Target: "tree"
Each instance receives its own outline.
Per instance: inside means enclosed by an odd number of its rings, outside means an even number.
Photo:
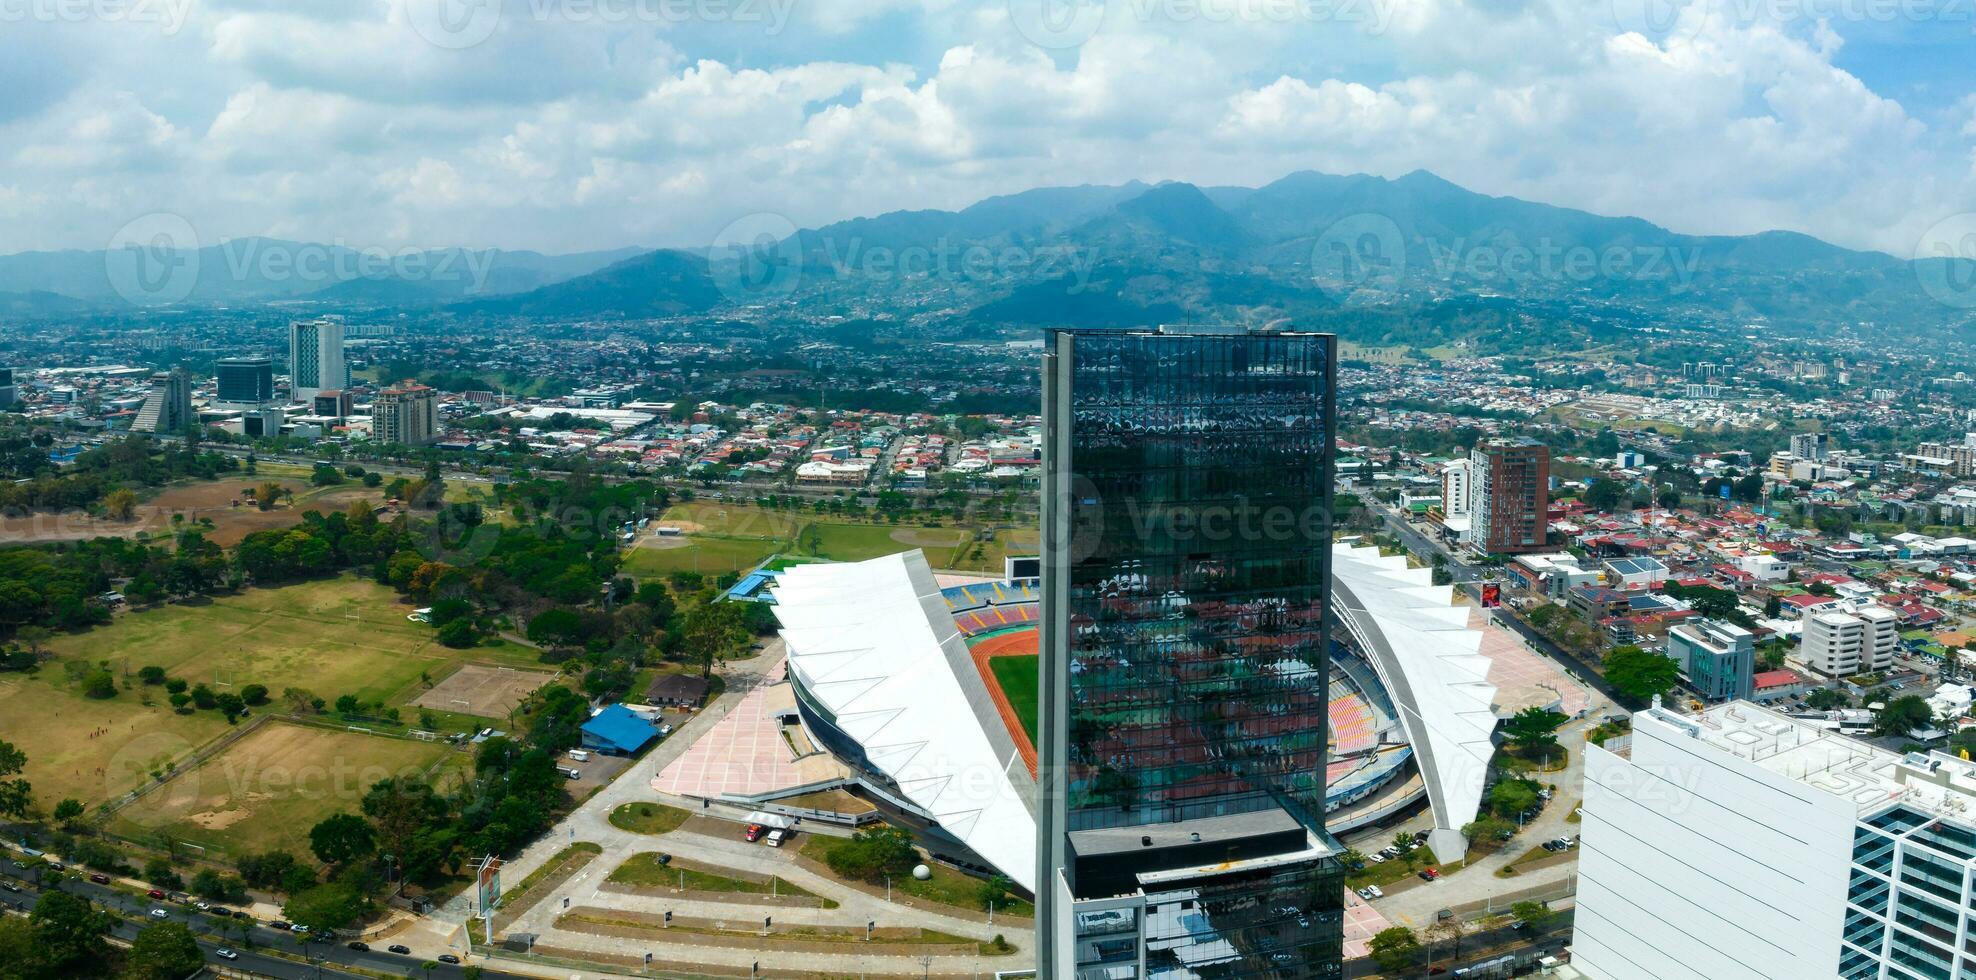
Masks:
[[[1933,710],[1925,699],[1917,695],[1905,695],[1888,701],[1875,718],[1874,729],[1876,735],[1905,737],[1914,732],[1931,728],[1935,722]]]
[[[97,670],[85,679],[82,686],[82,693],[91,699],[102,700],[113,698],[118,691],[114,676],[108,670]]]
[[[126,954],[122,980],[180,980],[204,968],[204,956],[192,933],[184,924],[176,922],[160,922],[142,928]]]
[[[1517,745],[1525,754],[1541,757],[1545,763],[1549,762],[1551,752],[1557,747],[1557,729],[1569,720],[1565,714],[1535,706],[1521,709],[1504,724],[1504,733],[1506,738]]]
[[[166,858],[151,858],[145,863],[142,879],[159,888],[176,890],[184,888],[184,881]]]
[[[1838,709],[1850,708],[1854,702],[1851,696],[1838,689],[1821,687],[1810,692],[1806,698],[1806,705],[1815,710],[1828,711]]]
[[[310,832],[311,851],[324,863],[332,866],[343,865],[371,854],[375,846],[375,832],[361,816],[345,813],[331,816],[318,823]]]
[[[456,619],[438,628],[437,638],[442,645],[455,649],[466,649],[475,646],[479,638],[478,632],[470,619]]]
[[[15,633],[15,638],[28,647],[29,651],[38,657],[42,654],[44,644],[53,637],[52,631],[40,625],[29,624],[20,627]]]
[[[1555,918],[1556,913],[1541,902],[1533,901],[1515,902],[1511,907],[1510,912],[1523,927],[1534,932],[1541,929]]]
[[[85,811],[84,804],[72,798],[65,798],[55,806],[52,816],[55,821],[66,829],[72,827]]]
[[[162,685],[167,681],[166,670],[160,666],[151,665],[140,668],[139,677],[143,684],[153,686]]]
[[[105,496],[103,505],[106,516],[115,521],[127,521],[133,518],[139,501],[136,493],[128,488],[118,488]]]
[[[244,703],[251,706],[259,706],[267,703],[269,699],[269,692],[266,686],[259,684],[249,684],[241,689],[240,696]]]
[[[883,824],[857,831],[851,840],[834,843],[825,855],[827,865],[840,876],[870,881],[888,874],[896,875],[909,871],[918,858],[909,833]]]
[[[85,897],[57,890],[43,891],[29,919],[42,952],[43,962],[53,969],[46,976],[76,976],[90,972],[79,968],[84,964],[101,962],[108,952],[102,937],[110,930],[114,922],[113,917],[99,910]]]
[[[8,742],[0,739],[0,816],[10,816],[18,819],[25,817],[32,802],[32,791],[30,783],[25,778],[16,778],[25,768],[26,754]]]
[[[221,874],[211,869],[203,869],[195,874],[190,884],[190,890],[198,896],[215,901],[233,903],[244,902],[247,898],[245,882],[237,876]]]
[[[740,603],[700,601],[683,616],[682,633],[683,645],[690,659],[702,663],[702,678],[709,677],[716,659],[749,641],[749,634],[742,623]]]
[[[284,905],[284,913],[290,921],[316,930],[344,928],[357,922],[372,911],[373,905],[359,880],[340,878],[292,895]]]
[[[1611,479],[1599,478],[1591,481],[1583,495],[1586,505],[1598,511],[1609,511],[1614,509],[1625,499],[1627,491],[1624,483]]]
[[[1605,656],[1604,665],[1605,680],[1621,695],[1643,703],[1673,687],[1678,675],[1678,664],[1671,658],[1630,645],[1616,648]]]
[[[1392,926],[1375,934],[1369,942],[1368,947],[1382,973],[1394,975],[1404,974],[1412,965],[1421,947],[1420,941],[1413,931],[1403,926]]]

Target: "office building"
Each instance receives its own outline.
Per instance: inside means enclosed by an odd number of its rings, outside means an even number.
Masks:
[[[1810,614],[1805,618],[1800,656],[1807,667],[1828,677],[1846,677],[1890,669],[1900,644],[1898,616],[1891,610],[1878,606],[1866,606],[1854,612],[1831,610]]]
[[[1548,550],[1549,452],[1545,445],[1529,439],[1494,439],[1476,447],[1471,451],[1472,477],[1471,545],[1488,554],[1528,553]]]
[[[178,435],[196,421],[191,404],[191,379],[181,368],[153,375],[150,390],[142,403],[132,424],[132,432]]]
[[[1754,637],[1752,633],[1732,623],[1708,619],[1676,624],[1668,629],[1667,655],[1676,661],[1691,687],[1707,701],[1749,699],[1754,691]]]
[[[432,388],[408,381],[395,387],[383,389],[372,405],[372,436],[374,441],[409,446],[424,446],[436,441],[438,436],[437,413],[437,393]]]
[[[1822,432],[1808,432],[1793,434],[1790,441],[1790,453],[1800,461],[1817,462],[1825,459],[1830,447],[1829,434]]]
[[[1593,980],[1666,980],[1672,978],[1943,980],[1976,976],[1976,892],[1970,888],[1976,862],[1976,764],[1943,753],[1899,755],[1746,702],[1730,702],[1691,718],[1657,706],[1635,715],[1629,744],[1619,752],[1588,744],[1573,963]]]
[[[1926,442],[1918,444],[1915,453],[1903,455],[1903,459],[1911,469],[1939,471],[1953,476],[1969,476],[1976,473],[1976,433],[1966,433],[1961,443]]]
[[[1324,829],[1335,339],[1328,335],[1186,327],[1128,331],[1054,330],[1046,344],[1037,892],[1038,974],[1045,980],[1126,979],[1187,976],[1333,978],[1341,975],[1343,878],[1339,846]]]
[[[354,408],[353,398],[348,391],[340,389],[316,393],[312,401],[312,415],[340,420],[353,414]]]
[[[18,399],[18,393],[12,368],[0,367],[0,409],[12,407]]]
[[[271,357],[227,358],[217,361],[215,401],[232,404],[258,405],[272,400],[274,396],[273,363]]]
[[[310,402],[319,392],[346,389],[349,380],[344,355],[344,326],[339,320],[319,319],[292,323],[290,329],[290,361],[291,397],[297,401]]]

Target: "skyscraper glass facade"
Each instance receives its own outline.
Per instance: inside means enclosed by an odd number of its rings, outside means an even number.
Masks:
[[[1063,856],[1076,899],[1134,899],[1114,909],[1082,912],[1075,920],[1076,972],[1058,976],[1326,977],[1338,975],[1343,875],[1323,828],[1328,672],[1326,611],[1331,528],[1333,338],[1328,335],[1163,328],[1158,331],[1075,331],[1056,334],[1046,396],[1046,580],[1061,575],[1061,588],[1045,597],[1045,637],[1045,694],[1061,717],[1045,729],[1044,765],[1058,765]]]

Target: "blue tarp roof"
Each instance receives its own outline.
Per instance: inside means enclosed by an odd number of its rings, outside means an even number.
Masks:
[[[594,738],[610,743],[621,751],[635,752],[658,735],[657,729],[637,714],[620,704],[610,706],[584,724],[581,731]]]

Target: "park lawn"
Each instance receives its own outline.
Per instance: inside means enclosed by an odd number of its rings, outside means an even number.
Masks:
[[[710,578],[748,570],[783,548],[781,542],[769,539],[712,537],[704,535],[694,535],[682,539],[688,543],[682,546],[661,548],[645,546],[636,547],[624,552],[620,570],[625,574],[640,580],[663,578],[677,572],[695,572]]]
[[[998,530],[989,541],[978,542],[979,551],[976,555],[977,543],[970,540],[953,550],[945,567],[961,570],[1001,573],[1005,567],[1004,560],[1009,557],[1032,557],[1040,554],[1040,531],[1033,528]]]
[[[908,873],[892,877],[890,881],[893,891],[927,901],[973,911],[984,911],[979,898],[983,880],[935,862],[926,862],[931,873],[929,880],[921,882]],[[820,866],[820,873],[833,878],[838,877],[828,869],[828,853],[835,844],[841,843],[842,839],[807,834],[798,853]],[[995,907],[995,914],[1031,918],[1036,914],[1032,903],[1011,895]]]
[[[410,740],[272,721],[241,738],[196,769],[176,775],[146,796],[118,811],[109,827],[112,832],[138,840],[153,839],[162,834],[235,857],[279,848],[304,857],[309,854],[309,830],[334,813],[357,811],[364,793],[377,781],[398,775],[424,779],[450,756],[463,754],[445,743]]]
[[[659,524],[683,526],[692,533],[723,537],[742,537],[782,541],[791,538],[804,519],[798,512],[766,509],[755,505],[722,501],[700,500],[676,504],[667,509],[659,520]]]
[[[0,674],[0,740],[11,742],[28,757],[23,775],[33,788],[36,804],[46,811],[63,799],[73,798],[91,807],[114,799],[148,781],[148,770],[186,758],[195,748],[229,729],[224,717],[214,710],[179,716],[167,705],[163,688],[134,687],[106,700],[88,699],[74,689],[59,666],[50,664],[34,674]]]
[[[611,824],[620,829],[642,834],[658,835],[677,830],[691,815],[688,811],[668,805],[648,802],[622,804],[611,812],[608,819]]]
[[[683,888],[690,891],[734,893],[813,899],[820,898],[816,894],[778,877],[745,878],[682,866],[687,862],[675,860],[669,864],[662,863],[656,852],[643,852],[632,855],[608,876],[608,880],[622,884],[648,888]],[[836,901],[824,901],[824,908],[837,908]]]
[[[49,647],[60,660],[109,661],[120,671],[155,665],[191,682],[213,684],[218,691],[260,683],[277,696],[287,687],[300,687],[330,701],[348,693],[367,701],[401,703],[422,689],[421,675],[437,680],[463,659],[487,660],[510,665],[536,665],[540,655],[526,648],[506,647],[458,651],[438,645],[431,627],[405,620],[409,609],[392,590],[365,579],[349,576],[270,589],[255,589],[206,601],[170,605],[119,616],[111,625],[50,641]]]
[[[1039,713],[1039,655],[1012,655],[989,658],[987,662],[1009,702],[1035,745],[1038,739]]]
[[[861,561],[919,548],[926,550],[936,564],[972,538],[972,533],[965,528],[880,524],[847,524],[817,522],[807,525],[797,537],[795,551],[835,561]]]

